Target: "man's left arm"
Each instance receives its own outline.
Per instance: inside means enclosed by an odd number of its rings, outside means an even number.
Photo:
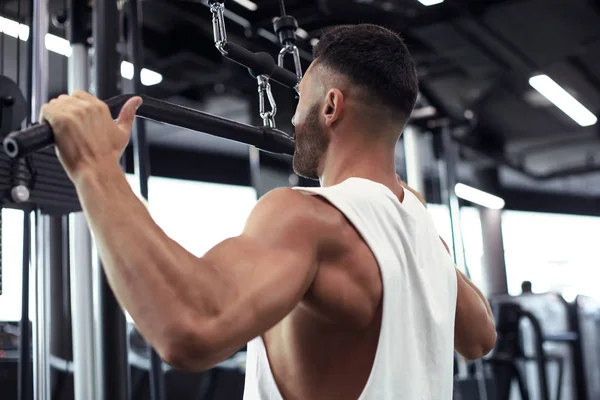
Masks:
[[[164,360],[177,367],[195,370],[205,369],[228,357],[251,339],[265,332],[282,319],[297,305],[312,282],[316,269],[318,224],[307,220],[310,216],[305,196],[288,189],[277,190],[263,197],[254,208],[241,235],[224,241],[198,259],[167,236],[153,220],[146,208],[133,192],[118,164],[118,158],[127,141],[121,138],[119,143],[111,147],[115,126],[106,109],[88,94],[78,93],[81,99],[65,97],[45,108],[42,115],[53,127],[61,161],[74,183],[90,227],[93,233],[108,281],[122,307],[129,312],[143,336],[155,347]],[[136,110],[133,103],[125,106],[117,124],[126,122],[122,133],[130,128]]]
[[[278,191],[264,197],[255,207],[242,234],[224,241],[199,258],[191,254],[166,235],[155,223],[144,206],[131,190],[116,165],[112,173],[107,169],[99,175],[84,179],[77,184],[77,190],[95,239],[108,281],[121,305],[129,312],[143,336],[153,344],[164,359],[175,366],[187,369],[204,369],[228,357],[251,339],[265,332],[283,318],[297,305],[312,282],[316,268],[316,243],[303,222],[304,216],[293,210],[295,197],[301,194]],[[211,229],[208,225],[199,229]]]

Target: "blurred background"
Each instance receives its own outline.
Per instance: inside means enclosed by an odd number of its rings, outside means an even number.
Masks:
[[[506,316],[505,304],[514,304],[533,313],[542,328],[542,337],[536,338],[535,322],[527,321],[508,328],[498,320],[499,328],[518,333],[518,343],[501,342],[516,349],[511,358],[524,382],[497,367],[502,349],[495,349],[486,362],[466,364],[457,359],[455,398],[474,399],[503,398],[494,382],[505,379],[510,398],[600,399],[600,310],[600,124],[596,123],[600,107],[600,2],[591,0],[285,0],[286,11],[298,21],[297,43],[303,70],[311,63],[313,47],[325,31],[339,24],[376,23],[401,33],[414,57],[421,83],[421,93],[409,125],[414,143],[408,145],[403,135],[396,149],[398,173],[410,181],[410,167],[419,169],[417,187],[423,193],[440,234],[453,248],[458,264],[493,302],[498,318]],[[294,176],[289,157],[261,154],[259,167],[252,166],[253,153],[249,146],[153,122],[146,122],[150,166],[149,199],[151,213],[165,232],[198,256],[220,241],[238,234],[257,199],[269,188],[311,183]],[[141,91],[146,95],[251,125],[261,125],[256,82],[245,68],[223,57],[214,46],[212,15],[207,1],[147,0],[139,1],[143,52]],[[23,209],[11,203],[2,209],[0,324],[0,387],[8,389],[2,399],[17,398],[16,352],[22,311]],[[264,51],[276,56],[282,46],[273,29],[273,18],[281,14],[278,0],[232,0],[226,2],[225,20],[229,39],[254,52]],[[26,95],[30,63],[27,45],[31,38],[31,1],[0,0],[0,74],[12,79]],[[243,351],[242,357],[223,367],[199,375],[167,372],[167,398],[238,399],[243,387]],[[72,52],[67,33],[69,25],[67,0],[48,0],[48,96],[52,98],[68,91],[68,65]],[[127,18],[120,17],[101,29],[118,30],[119,86],[123,93],[132,93],[134,69],[128,49]],[[272,90],[278,105],[277,128],[292,134],[291,118],[296,107],[293,91],[274,84]],[[133,398],[148,398],[148,358],[140,349],[138,364],[131,357]],[[74,398],[68,367],[54,383],[54,398]],[[128,148],[126,172],[134,189],[139,190],[132,148]],[[491,207],[471,187],[494,195],[501,205]],[[132,331],[131,347],[143,349],[143,341]],[[494,208],[498,221],[490,226],[487,210]],[[535,361],[538,341],[547,358]],[[546,365],[546,383],[539,379],[541,364]],[[449,164],[447,135],[454,161]],[[490,242],[490,229],[500,233]],[[463,184],[467,191],[460,192],[454,184]],[[547,398],[541,385],[548,385]],[[454,197],[459,208],[452,210]]]

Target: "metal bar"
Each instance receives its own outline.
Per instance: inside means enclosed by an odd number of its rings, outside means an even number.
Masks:
[[[227,53],[225,57],[239,64],[248,68],[253,76],[266,75],[272,80],[290,88],[294,88],[299,84],[298,79],[295,73],[283,68],[279,67],[272,56],[265,52],[254,53],[232,42],[228,42],[223,48]]]
[[[49,250],[47,264],[49,268],[50,282],[50,325],[51,329],[50,334],[50,350],[51,358],[53,356],[68,362],[72,360],[72,341],[69,284],[68,263],[68,227],[65,222],[66,217],[59,215],[51,215],[47,217],[49,222],[48,231],[49,236],[47,238]]]
[[[144,59],[143,48],[142,17],[142,3],[138,0],[129,0],[128,4],[129,48],[130,61],[132,62],[134,69],[134,76],[133,85],[135,93],[142,93],[143,87],[141,80],[141,72]],[[150,163],[149,146],[147,140],[145,119],[137,119],[135,123],[135,128],[132,136],[133,142],[134,169],[138,177],[142,197],[147,200],[149,199],[149,193],[148,186],[150,175]],[[157,353],[150,345],[148,349],[150,356],[151,363],[150,376],[150,394],[152,400],[161,400],[165,399],[165,382],[161,358]]]
[[[102,398],[106,400],[127,400],[129,396],[129,370],[127,362],[128,345],[126,327],[126,319],[109,285],[101,267],[98,274],[99,278],[98,286],[99,304],[99,343],[103,347],[98,355],[100,360],[100,373],[102,377]],[[93,87],[98,98],[105,99],[115,96],[119,94],[118,87],[119,57],[117,51],[117,44],[119,37],[118,29],[113,28],[119,19],[116,0],[95,0],[92,15],[94,54],[93,66],[94,70]]]
[[[47,265],[48,253],[48,243],[44,240],[47,236],[47,228],[48,224],[47,217],[38,210],[36,216],[36,263],[32,263],[34,280],[30,294],[35,293],[34,312],[34,317],[32,325],[33,365],[34,379],[33,386],[34,398],[37,400],[50,400],[50,379],[49,374],[50,370],[49,359],[49,331],[48,327],[49,299],[50,292],[48,287],[49,279],[49,269]]]
[[[281,154],[293,155],[295,146],[293,137],[279,130],[272,128],[251,126],[189,108],[148,97],[142,95],[144,102],[137,112],[137,116],[172,125],[255,146],[264,151]],[[38,151],[52,144],[54,140],[51,128],[45,124],[35,125],[20,131],[11,133],[4,140],[4,150],[11,157],[22,157],[32,152]],[[116,119],[121,108],[133,95],[121,95],[105,100],[113,116]]]
[[[23,256],[22,265],[22,303],[20,327],[19,350],[19,380],[18,395],[20,400],[29,400],[31,396],[31,347],[31,335],[29,315],[29,300],[31,241],[31,210],[24,210],[23,227],[23,247],[22,252]]]
[[[547,374],[546,355],[543,346],[543,332],[540,324],[537,318],[530,312],[525,310],[521,310],[521,315],[529,320],[532,326],[535,338],[535,359],[537,366],[538,378],[538,382],[540,389],[540,396],[542,400],[550,400],[549,392],[549,388],[547,380]]]
[[[443,146],[445,178],[445,183],[446,187],[441,189],[446,191],[452,232],[452,243],[455,262],[459,268],[466,268],[463,250],[462,233],[460,219],[460,211],[459,202],[454,190],[457,182],[456,175],[456,162],[457,164],[456,149],[451,138],[451,131],[448,125],[444,125],[441,130],[440,133]]]
[[[101,384],[96,366],[98,362],[99,355],[95,352],[95,343],[98,339],[94,330],[93,280],[92,269],[92,240],[85,216],[81,213],[74,213],[70,221],[70,254],[71,302],[73,342],[74,394],[74,400],[98,400],[97,391]]]
[[[97,368],[99,355],[95,350],[95,342],[99,340],[95,335],[93,294],[94,286],[92,268],[92,237],[83,212],[72,214],[69,218],[69,250],[71,306],[71,324],[72,328],[74,400],[96,400],[100,399],[99,391],[102,384]],[[69,39],[72,49],[72,54],[68,61],[68,89],[71,94],[77,90],[89,90],[90,86],[89,65],[89,55],[85,28],[86,6],[84,0],[69,0],[68,8],[69,16]]]
[[[50,391],[49,339],[47,302],[49,298],[49,275],[44,264],[45,255],[42,247],[44,235],[44,222],[40,212],[36,218],[36,263],[31,263],[33,268],[33,286],[34,290],[30,291],[30,301],[35,305],[35,316],[32,322],[33,387],[34,398],[38,400],[49,400]],[[32,43],[31,52],[32,73],[31,78],[31,121],[37,120],[41,107],[48,99],[48,56],[45,44],[45,37],[48,32],[48,0],[33,0],[32,8],[33,12],[31,24],[31,39]]]
[[[407,125],[404,130],[403,135],[403,139],[405,158],[407,177],[407,184],[420,193],[425,193],[425,182],[421,165],[421,140],[417,128],[411,125]]]

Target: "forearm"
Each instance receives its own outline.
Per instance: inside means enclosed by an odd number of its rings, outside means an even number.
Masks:
[[[455,347],[458,352],[467,358],[472,359],[481,357],[489,352],[495,346],[496,334],[494,320],[489,304],[483,295],[466,276],[457,270],[457,300],[455,320]]]
[[[119,302],[131,315],[141,333],[157,347],[169,346],[170,337],[192,313],[197,314],[203,304],[210,305],[210,301],[203,301],[198,295],[210,296],[211,291],[202,274],[208,270],[197,263],[200,261],[168,237],[153,220],[145,207],[134,194],[118,165],[108,166],[97,173],[86,176],[75,185],[90,227],[94,235],[101,260],[109,282]]]

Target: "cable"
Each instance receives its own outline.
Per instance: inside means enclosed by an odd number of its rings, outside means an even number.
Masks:
[[[287,15],[286,13],[284,0],[280,0],[279,5],[280,3],[280,9],[281,15],[282,17]]]

